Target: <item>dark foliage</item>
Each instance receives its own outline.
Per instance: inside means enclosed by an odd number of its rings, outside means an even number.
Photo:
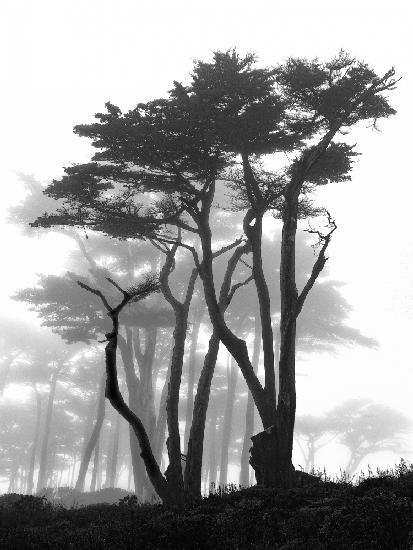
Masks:
[[[31,497],[16,495],[6,495],[0,498],[0,547],[10,549],[40,548],[115,549],[133,548],[138,549],[233,549],[324,550],[369,549],[407,550],[413,542],[413,469],[402,462],[395,472],[382,472],[378,477],[363,479],[356,487],[344,482],[324,481],[316,485],[281,491],[254,487],[240,491],[222,491],[182,510],[172,509],[162,505],[138,505],[135,497],[127,496],[114,505],[103,503],[69,509],[51,504],[43,497]]]

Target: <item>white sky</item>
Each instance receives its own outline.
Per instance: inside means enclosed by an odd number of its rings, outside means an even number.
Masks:
[[[3,266],[1,272],[0,307],[15,313],[24,309],[7,299],[12,291],[34,283],[36,272],[57,272],[64,267],[66,241],[62,238],[23,239],[14,228],[5,225],[4,210],[21,197],[22,189],[14,172],[28,173],[45,182],[62,173],[62,166],[88,160],[91,148],[86,141],[73,135],[72,126],[86,122],[109,100],[126,110],[136,103],[164,95],[174,79],[184,81],[191,69],[193,59],[209,59],[213,51],[237,47],[240,52],[256,52],[261,64],[275,64],[290,56],[330,58],[342,48],[368,63],[380,74],[394,65],[402,80],[390,100],[399,114],[380,124],[381,132],[360,129],[354,139],[362,155],[353,173],[353,181],[322,189],[323,202],[336,219],[338,227],[331,245],[329,265],[331,276],[346,283],[343,293],[354,308],[350,323],[381,342],[379,351],[352,350],[311,360],[299,369],[309,374],[298,379],[298,411],[321,412],[345,398],[362,395],[393,406],[413,417],[411,390],[413,381],[410,344],[413,315],[413,235],[410,224],[412,206],[410,132],[412,128],[411,92],[413,88],[411,61],[412,9],[408,0],[374,1],[293,0],[286,2],[274,0],[145,1],[135,0],[3,0],[0,7],[1,33],[1,153],[0,175],[3,186],[0,205]]]

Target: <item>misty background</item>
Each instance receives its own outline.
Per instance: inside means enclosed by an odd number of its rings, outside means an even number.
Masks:
[[[82,275],[91,266],[75,238],[57,231],[35,231],[26,227],[31,204],[42,208],[41,186],[62,175],[62,167],[90,159],[91,145],[71,133],[74,124],[88,122],[110,100],[124,109],[167,93],[173,80],[185,81],[195,59],[209,59],[213,51],[236,47],[242,52],[256,52],[261,66],[277,64],[290,56],[327,59],[343,48],[382,72],[394,65],[402,79],[390,100],[398,114],[380,123],[380,133],[370,128],[356,130],[357,150],[362,153],[352,171],[352,180],[320,188],[317,201],[332,213],[338,226],[328,251],[329,261],[319,284],[327,291],[310,297],[316,305],[335,304],[334,328],[324,340],[310,331],[299,347],[297,370],[297,424],[293,463],[307,469],[325,467],[328,473],[391,466],[402,457],[413,460],[411,392],[413,379],[411,361],[413,241],[410,224],[413,193],[409,171],[411,114],[410,9],[406,3],[347,2],[345,6],[322,1],[281,4],[272,2],[210,2],[204,5],[180,1],[151,3],[126,1],[52,2],[6,1],[2,7],[2,93],[3,97],[1,233],[2,237],[0,370],[2,395],[0,403],[0,490],[25,491],[31,475],[34,484],[65,485],[76,484],[82,456],[98,409],[103,352],[98,333],[83,333],[70,343],[40,326],[42,319],[27,307],[31,302],[9,298],[22,290],[56,283],[57,292],[63,293],[57,279],[70,271]],[[238,483],[247,396],[246,384],[221,349],[214,379],[204,458],[204,488],[212,481]],[[97,450],[91,458],[85,488],[115,485],[131,489],[131,466],[127,427],[107,404]],[[118,242],[79,232],[82,242],[97,265],[121,274],[128,254]],[[184,442],[191,340],[197,315],[201,316],[195,356],[203,357],[210,328],[207,314],[197,313],[202,295],[192,305],[181,402],[181,435]],[[166,377],[170,325],[164,319],[159,323],[154,365],[154,405],[158,409]],[[279,257],[279,222],[269,217],[265,225],[267,258]],[[298,251],[304,267],[310,265],[314,254],[302,234]],[[222,450],[227,448],[228,470],[223,476]],[[307,327],[312,328],[326,319],[308,318]],[[79,308],[89,299],[78,289]],[[153,252],[145,251],[155,266],[159,260]],[[251,321],[245,328],[253,338],[254,327]],[[43,450],[48,462],[41,472]],[[243,312],[241,295],[236,305]],[[142,328],[143,343],[149,337]],[[186,274],[184,262],[179,267]]]

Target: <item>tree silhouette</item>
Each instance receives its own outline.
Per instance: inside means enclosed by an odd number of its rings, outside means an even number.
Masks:
[[[90,163],[65,168],[66,175],[48,186],[47,195],[63,202],[56,212],[38,217],[35,226],[84,226],[121,239],[133,238],[148,239],[165,249],[167,255],[178,247],[190,252],[202,281],[208,310],[216,335],[236,360],[249,387],[266,431],[254,437],[251,460],[258,482],[268,486],[289,486],[294,480],[291,457],[296,403],[295,372],[296,321],[309,293],[327,261],[326,251],[336,227],[334,220],[326,212],[326,229],[310,229],[319,238],[319,251],[302,291],[298,293],[295,269],[295,240],[298,219],[321,214],[311,206],[310,194],[318,185],[348,180],[353,158],[356,154],[349,144],[332,141],[341,132],[348,131],[359,122],[372,121],[394,114],[383,93],[395,87],[394,69],[379,77],[366,65],[342,52],[328,63],[292,58],[275,69],[256,69],[254,55],[241,57],[234,51],[215,53],[212,63],[196,62],[188,87],[176,82],[168,97],[138,104],[136,108],[124,114],[114,105],[107,103],[105,113],[96,114],[98,122],[76,126],[75,133],[90,138],[98,150]],[[251,274],[255,284],[260,314],[265,377],[262,385],[252,366],[245,340],[235,334],[227,324],[214,281],[213,265],[218,255],[243,248],[251,253]],[[262,224],[264,215],[273,210],[277,212],[282,222],[281,255],[279,278],[281,300],[279,362],[275,355],[269,290],[262,259]],[[233,194],[234,208],[244,209],[243,235],[215,250],[211,220],[216,188],[224,184]],[[293,159],[279,172],[267,172],[257,162],[266,155],[275,155],[290,151]],[[181,464],[175,420],[171,438],[170,472],[180,478]],[[276,361],[279,365],[279,390],[276,396]],[[197,482],[192,490],[198,494]],[[233,168],[238,161],[239,171]]]

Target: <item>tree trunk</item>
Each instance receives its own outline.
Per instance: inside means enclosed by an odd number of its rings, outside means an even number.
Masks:
[[[110,460],[108,459],[108,465],[106,477],[106,486],[112,488],[116,486],[116,480],[118,456],[119,445],[120,433],[120,425],[121,416],[118,414],[116,414],[116,423],[114,424],[113,443],[111,456]]]
[[[210,430],[209,435],[210,446],[209,453],[209,491],[214,493],[216,486],[218,465],[217,460],[217,450],[216,446],[217,434],[219,431],[217,417],[217,412],[213,411],[210,421],[209,430]]]
[[[119,389],[116,356],[119,326],[118,319],[118,315],[121,310],[123,305],[127,303],[127,297],[116,309],[108,311],[113,324],[113,332],[105,334],[108,342],[105,348],[106,366],[106,388],[105,393],[112,405],[125,419],[133,429],[140,446],[141,456],[144,462],[148,476],[154,488],[159,496],[164,502],[173,503],[177,502],[177,496],[171,491],[166,479],[162,474],[154,457],[149,439],[144,426],[142,422],[139,418],[126,404],[121,394]]]
[[[227,372],[227,380],[228,386],[225,410],[221,444],[221,455],[220,468],[219,485],[223,488],[227,483],[229,449],[231,437],[232,420],[238,374],[238,369],[234,360],[229,361],[231,356],[233,360],[232,355],[228,357]]]
[[[140,401],[138,409],[152,446],[154,442],[156,427],[156,418],[154,397],[153,384],[153,366],[155,354],[157,338],[157,327],[148,327],[144,329],[145,337],[145,348],[142,352],[140,338],[140,328],[136,329],[135,336],[134,349],[139,368],[139,387]],[[155,496],[153,489],[147,481],[143,463],[140,467],[141,472],[140,477],[143,481],[138,491],[142,501],[151,501]]]
[[[174,492],[176,500],[183,502],[185,498],[183,474],[182,470],[181,441],[179,427],[179,395],[181,382],[190,304],[193,296],[195,284],[198,274],[198,269],[194,268],[191,273],[183,300],[179,301],[172,293],[169,284],[169,277],[175,266],[175,257],[178,246],[176,243],[166,254],[166,260],[160,274],[160,284],[163,295],[173,309],[175,318],[175,325],[173,333],[173,345],[166,405],[168,436],[166,443],[169,462],[165,475],[170,490]]]
[[[210,394],[210,390],[214,371],[219,350],[220,340],[216,331],[210,336],[208,351],[205,357],[203,366],[199,380],[195,400],[186,460],[185,477],[185,487],[194,497],[198,497],[201,493],[201,481],[204,440],[205,426]]]
[[[156,418],[153,385],[153,366],[155,355],[157,336],[157,327],[144,328],[145,334],[145,349],[142,353],[140,342],[139,333],[140,329],[138,327],[135,332],[135,340],[134,344],[135,356],[138,362],[140,379],[140,390],[141,402],[140,409],[143,421],[152,444],[156,426]]]
[[[91,434],[83,455],[80,466],[78,477],[76,484],[75,489],[82,492],[84,489],[85,480],[92,454],[97,444],[101,430],[105,415],[105,391],[106,373],[103,371],[101,378],[98,391],[96,420]],[[96,449],[95,451],[95,457],[96,455]]]
[[[156,459],[158,463],[161,463],[163,449],[164,447],[167,418],[166,413],[166,403],[169,384],[170,372],[170,365],[167,373],[161,395],[158,413],[156,429],[155,433],[154,450],[154,454]]]
[[[95,443],[94,450],[94,457],[92,473],[91,481],[90,486],[90,491],[93,492],[100,489],[98,480],[100,467],[100,444],[101,436],[100,431]]]
[[[198,384],[194,405],[193,416],[188,445],[188,449],[185,472],[185,488],[193,496],[198,499],[201,494],[201,482],[204,436],[207,409],[208,407],[211,384],[221,338],[221,328],[214,324],[213,327],[213,333],[210,339],[208,350]],[[228,262],[223,281],[221,285],[219,300],[217,305],[220,317],[225,312],[230,303],[236,288],[232,284],[232,277],[235,269],[240,259],[246,250],[245,245],[235,250]],[[204,269],[199,269],[207,279],[208,275]],[[214,289],[211,295],[212,302],[216,298]],[[204,283],[204,288],[210,288],[208,284]],[[212,277],[212,270],[209,275]]]
[[[39,470],[37,485],[37,492],[39,493],[46,485],[48,469],[48,457],[50,433],[53,413],[53,407],[56,388],[59,372],[60,374],[60,369],[56,369],[53,373],[51,379],[50,388],[46,410],[43,438],[41,450]]]
[[[196,354],[201,323],[204,312],[204,309],[199,303],[195,310],[192,330],[188,366],[188,382],[187,399],[186,414],[184,440],[184,450],[188,453],[188,443],[194,406],[194,400],[193,396],[194,390],[195,375],[197,368]]]
[[[251,438],[254,432],[254,401],[250,392],[248,392],[246,412],[245,428],[243,444],[241,456],[241,467],[239,484],[243,487],[248,487],[249,485],[250,472],[249,471],[250,467],[249,462],[251,442]],[[254,343],[252,359],[252,363],[255,373],[257,373],[261,346],[261,324],[259,315],[255,315],[254,336]]]
[[[118,342],[126,377],[126,383],[128,391],[128,403],[131,410],[134,414],[139,415],[142,413],[140,406],[141,390],[140,382],[136,374],[133,358],[132,335],[132,329],[126,328],[126,340],[119,334]],[[134,485],[135,489],[135,493],[139,500],[143,500],[143,494],[144,488],[147,484],[144,465],[140,453],[140,447],[133,427],[129,424],[129,442],[131,455]]]
[[[16,491],[16,482],[19,468],[19,464],[16,460],[11,468],[10,472],[8,489],[7,491],[8,493],[12,493]]]
[[[76,468],[77,462],[77,455],[75,454],[73,458],[73,463],[71,472],[70,483],[69,481],[70,487],[72,487],[74,486],[74,481]]]
[[[36,403],[36,418],[35,431],[31,450],[29,467],[27,479],[27,492],[30,496],[33,492],[34,488],[34,472],[35,468],[36,456],[38,445],[40,433],[41,409],[41,398],[39,393],[35,384],[34,383],[33,388],[35,393]]]
[[[183,310],[176,314],[176,323],[173,335],[174,344],[171,362],[171,367],[166,404],[168,435],[166,443],[168,452],[169,463],[165,473],[169,486],[176,488],[177,493],[183,493],[183,481],[181,457],[181,446],[179,428],[179,418],[178,414],[179,394],[181,382],[183,361],[187,328],[187,323],[188,311]]]

